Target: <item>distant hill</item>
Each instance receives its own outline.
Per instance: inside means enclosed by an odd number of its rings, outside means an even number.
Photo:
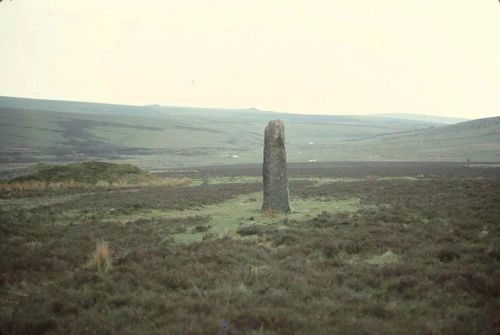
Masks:
[[[343,160],[465,160],[468,156],[480,160],[498,160],[499,126],[493,121],[475,120],[448,126],[437,122],[389,117],[367,116],[302,115],[262,111],[254,108],[244,109],[228,109],[169,107],[156,105],[140,106],[0,97],[0,162],[4,168],[42,161],[55,162],[61,161],[114,160],[135,164],[143,168],[168,168],[172,167],[261,162],[262,156],[263,132],[268,120],[280,118],[285,122],[288,161],[305,162]]]
[[[469,158],[476,161],[481,160],[500,161],[500,117],[491,117],[463,122],[438,128],[432,128],[401,134],[384,134],[366,139],[355,140],[355,146],[361,145],[365,150],[383,159],[396,159],[407,156],[409,152],[414,159],[423,160],[465,160]]]
[[[455,124],[461,122],[469,121],[470,119],[451,117],[445,117],[429,115],[419,114],[410,114],[384,113],[379,114],[372,114],[368,116],[387,118],[397,119],[410,120],[428,122],[438,123],[445,124]]]
[[[120,115],[132,113],[136,113],[149,110],[147,107],[139,106],[123,105],[99,103],[56,100],[33,99],[13,97],[0,96],[0,107],[25,110],[29,110],[72,113],[120,114]]]

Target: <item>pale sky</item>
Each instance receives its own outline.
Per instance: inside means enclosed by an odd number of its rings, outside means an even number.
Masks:
[[[284,112],[326,114],[415,113],[474,118],[500,115],[500,4],[498,0],[244,0],[126,0],[116,1],[90,0],[80,1],[58,0],[6,0],[0,3],[0,95],[144,105],[155,104],[177,106],[251,108]]]

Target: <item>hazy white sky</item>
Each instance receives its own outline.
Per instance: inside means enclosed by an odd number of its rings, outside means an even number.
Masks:
[[[15,0],[0,2],[0,95],[132,104],[154,104],[207,107],[249,107],[286,112],[324,114],[418,113],[474,118],[500,115],[500,3],[496,0],[323,0],[177,0],[122,1]]]

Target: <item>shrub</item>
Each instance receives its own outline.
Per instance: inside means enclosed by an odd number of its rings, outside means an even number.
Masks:
[[[444,263],[450,262],[456,259],[460,258],[460,256],[461,256],[459,252],[453,249],[448,247],[449,248],[443,248],[438,252],[437,256],[441,262],[446,262]]]
[[[204,232],[208,231],[211,227],[209,224],[197,224],[192,230],[197,233]]]
[[[246,223],[248,224],[244,224],[236,231],[240,236],[261,235],[266,232],[266,227],[262,225],[254,223]]]

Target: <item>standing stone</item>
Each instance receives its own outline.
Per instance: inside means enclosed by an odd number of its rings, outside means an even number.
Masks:
[[[264,190],[262,211],[270,210],[271,211],[287,213],[291,211],[289,200],[289,193],[285,144],[284,125],[281,120],[274,120],[269,122],[265,130],[263,173],[263,178]]]

